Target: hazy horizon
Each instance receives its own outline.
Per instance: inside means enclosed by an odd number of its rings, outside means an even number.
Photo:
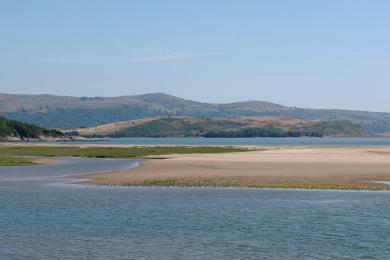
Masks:
[[[30,2],[4,2],[0,11],[0,30],[2,37],[0,44],[0,93],[47,94],[73,96],[118,96],[160,92],[201,102],[226,103],[250,100],[261,100],[292,107],[342,109],[389,112],[390,74],[386,71],[390,64],[390,36],[388,32],[390,25],[390,1],[311,1],[307,0],[291,1],[248,1],[244,4],[240,1],[207,1],[185,2],[172,0],[150,4],[143,1],[117,1],[111,2],[97,1],[92,5],[88,2],[69,1],[63,2],[42,1]]]

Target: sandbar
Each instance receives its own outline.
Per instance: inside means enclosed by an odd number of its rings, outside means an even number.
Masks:
[[[246,187],[273,188],[356,189],[390,189],[389,185],[381,184],[374,181],[390,181],[390,147],[281,147],[277,148],[273,147],[265,150],[219,154],[192,154],[164,156],[164,159],[151,159],[142,160],[138,168],[117,172],[102,173],[89,176],[93,184],[118,185],[139,185],[146,186],[151,185],[174,186]]]

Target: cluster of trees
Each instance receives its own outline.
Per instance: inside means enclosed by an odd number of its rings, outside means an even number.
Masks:
[[[230,131],[211,131],[206,133],[203,137],[210,138],[241,138],[262,137],[304,137],[302,136],[311,137],[323,137],[323,132],[307,131],[286,131],[280,128],[272,127],[274,128],[246,128],[238,130]]]
[[[35,125],[23,123],[21,122],[0,117],[0,138],[13,137],[18,137],[22,140],[29,139],[34,139],[39,138],[43,136],[50,137],[62,137],[63,133],[57,130],[53,129],[48,129],[40,127]]]

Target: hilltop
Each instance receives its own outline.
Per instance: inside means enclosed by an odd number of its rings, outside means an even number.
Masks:
[[[113,97],[76,97],[49,95],[0,94],[0,116],[48,127],[65,128],[91,127],[109,123],[152,117],[182,116],[205,117],[250,116],[279,116],[296,117],[314,120],[347,120],[359,124],[367,131],[378,133],[390,131],[390,113],[327,109],[308,109],[289,107],[265,101],[249,101],[221,104],[204,103],[181,98],[161,93],[153,93],[140,95]]]
[[[61,132],[53,129],[49,129],[30,124],[28,124],[13,120],[9,120],[5,118],[0,117],[0,140],[19,140],[40,139],[61,138],[65,135]]]
[[[305,136],[312,137],[335,136],[366,136],[369,134],[359,125],[346,120],[332,121],[323,121],[298,118],[275,116],[265,116],[249,117],[245,116],[225,117],[201,117],[175,116],[173,117],[156,117],[125,121],[97,126],[96,127],[75,129],[68,133],[86,136],[133,137],[298,137]]]

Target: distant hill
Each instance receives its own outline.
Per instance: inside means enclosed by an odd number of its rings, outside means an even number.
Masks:
[[[0,117],[0,140],[23,140],[36,139],[59,138],[65,135],[61,132],[53,129],[49,129],[30,124],[28,124],[13,120],[9,120],[5,118]]]
[[[176,117],[157,117],[126,121],[86,128],[72,130],[70,133],[75,134],[76,132],[81,135],[86,136],[135,137],[298,137],[305,136],[312,137],[335,136],[366,136],[369,134],[359,125],[346,120],[332,121],[327,121],[311,120],[299,118],[281,117],[274,116],[242,117],[237,116],[233,117],[214,117],[210,118],[202,117],[174,116]]]
[[[283,116],[322,120],[347,120],[358,123],[366,130],[377,133],[390,131],[390,113],[385,113],[329,109],[310,109],[294,108],[263,101],[250,101],[222,104],[203,103],[185,99],[161,93],[153,93],[143,95],[112,97],[75,97],[48,95],[30,95],[0,94],[0,116],[48,127],[67,128],[89,127],[103,124],[149,117],[184,116],[207,117],[234,116]]]

